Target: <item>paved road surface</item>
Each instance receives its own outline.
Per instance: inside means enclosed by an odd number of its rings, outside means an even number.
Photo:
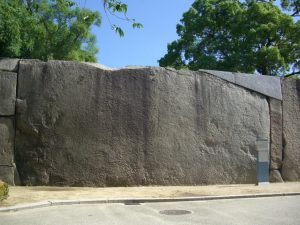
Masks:
[[[199,225],[203,224],[218,225],[234,225],[238,224],[253,225],[300,225],[300,196],[291,196],[289,197],[278,197],[266,198],[244,199],[221,200],[188,202],[158,203],[147,203],[139,205],[110,204],[88,205],[53,206],[44,208],[27,210],[16,212],[0,213],[0,224],[3,225],[102,225],[117,225],[122,224],[135,225],[154,225],[158,224],[169,225],[188,225],[195,224]],[[159,212],[166,210],[187,210],[192,212],[189,214],[179,215],[164,215]],[[167,211],[170,214],[178,212],[176,211]]]

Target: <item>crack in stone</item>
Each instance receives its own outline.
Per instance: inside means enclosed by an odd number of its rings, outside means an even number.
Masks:
[[[0,167],[12,167],[13,168],[15,166],[11,165],[0,165]]]

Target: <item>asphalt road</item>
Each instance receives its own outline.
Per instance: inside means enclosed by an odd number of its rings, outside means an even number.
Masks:
[[[44,208],[4,213],[0,213],[0,224],[3,225],[96,225],[117,225],[121,224],[138,225],[146,224],[153,225],[158,224],[169,225],[188,225],[195,224],[199,225],[203,224],[218,225],[234,225],[238,224],[253,225],[300,225],[300,196],[291,196],[289,197],[281,197],[246,199],[218,200],[190,202],[154,203],[144,203],[140,205],[109,204],[87,205],[52,206]],[[174,215],[178,213],[188,213],[190,214]],[[160,214],[163,210],[166,214]]]

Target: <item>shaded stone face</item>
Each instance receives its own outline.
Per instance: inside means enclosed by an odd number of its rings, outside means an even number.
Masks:
[[[282,102],[276,99],[270,98],[270,103],[269,101],[270,109],[271,133],[270,134],[271,143],[270,147],[271,149],[270,154],[271,158],[270,163],[270,169],[273,170],[280,170],[282,166],[283,144],[282,139],[283,141],[283,128],[282,107]]]
[[[289,181],[295,181],[300,180],[300,118],[300,80],[288,79],[284,79],[282,84],[283,98],[283,129],[284,143],[282,175],[284,180]]]
[[[0,71],[0,116],[10,116],[14,115],[15,111],[16,90],[17,82],[17,75],[16,73]]]
[[[14,184],[14,130],[13,119],[9,118],[1,118],[0,116],[0,179],[9,184]]]
[[[14,158],[14,131],[13,120],[10,118],[2,118],[0,116],[0,162],[0,166],[3,165],[10,166],[13,164]]]
[[[0,176],[1,180],[10,185],[14,185],[14,167],[10,166],[0,166]]]
[[[107,70],[79,63],[54,61],[46,63],[25,60],[21,62],[19,73],[17,112],[16,158],[23,184],[37,184],[85,186],[168,185],[182,185],[226,183],[256,183],[256,155],[255,144],[257,137],[268,137],[270,128],[268,104],[265,98],[258,94],[246,90],[203,72],[190,72],[148,67]]]

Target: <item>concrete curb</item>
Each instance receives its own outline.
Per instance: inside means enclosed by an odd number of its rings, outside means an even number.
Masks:
[[[150,203],[167,202],[190,201],[196,201],[219,200],[235,199],[252,198],[272,197],[289,196],[293,196],[300,195],[300,192],[292,192],[290,193],[272,193],[254,194],[238,195],[216,196],[189,197],[161,198],[142,198],[106,199],[92,199],[70,200],[52,200],[33,203],[27,204],[18,205],[7,207],[0,207],[0,213],[3,212],[21,211],[22,210],[40,208],[52,206],[72,205],[81,204],[104,204],[119,203],[128,204],[137,203],[135,204],[142,203]]]

